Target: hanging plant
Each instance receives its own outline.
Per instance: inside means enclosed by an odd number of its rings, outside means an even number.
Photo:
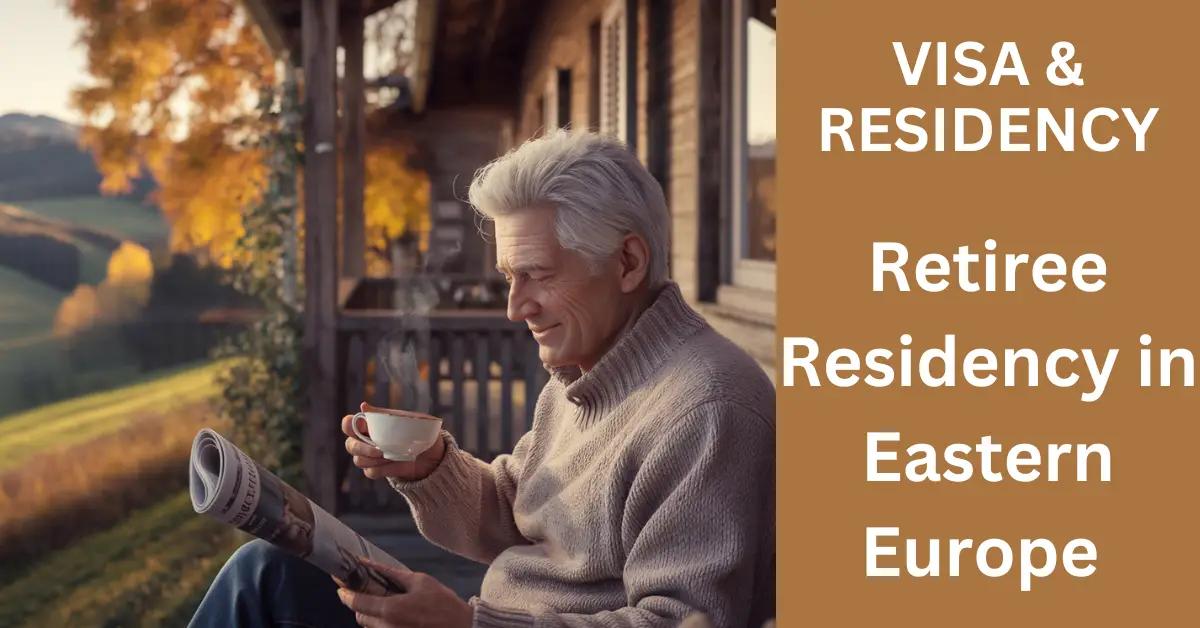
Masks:
[[[299,130],[301,119],[295,81],[289,72],[281,86],[263,95],[258,113],[268,132],[255,141],[266,155],[268,175],[261,202],[251,205],[242,213],[244,231],[237,241],[238,258],[233,287],[259,301],[263,314],[248,329],[218,349],[217,358],[232,358],[230,367],[218,377],[223,392],[219,403],[221,413],[232,421],[232,438],[249,454],[292,484],[301,485],[301,438],[305,397],[301,359],[303,287],[297,272],[298,209],[297,176],[301,160]]]

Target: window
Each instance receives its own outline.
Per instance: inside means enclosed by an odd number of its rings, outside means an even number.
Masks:
[[[554,123],[556,127],[566,127],[570,125],[571,121],[572,72],[570,68],[561,68],[556,70],[555,118]]]
[[[606,11],[601,22],[600,39],[600,92],[599,96],[600,112],[599,121],[600,133],[612,136],[628,143],[629,95],[627,90],[629,69],[628,57],[625,51],[627,44],[627,35],[624,0],[614,0]]]
[[[549,76],[544,89],[538,100],[538,106],[541,111],[542,121],[542,131],[545,133],[557,128],[565,128],[570,126],[572,121],[572,72],[570,68],[557,68],[550,71]]]
[[[600,98],[601,74],[601,55],[602,29],[600,20],[596,20],[589,25],[588,71],[588,129],[597,133],[600,129],[601,102]]]
[[[548,129],[547,124],[548,124],[547,101],[545,94],[538,96],[533,113],[533,130],[532,135],[544,135]]]
[[[734,3],[732,45],[731,159],[731,213],[732,233],[730,275],[731,283],[741,286],[774,291],[775,274],[777,202],[775,172],[776,148],[776,30],[775,1],[739,0]]]

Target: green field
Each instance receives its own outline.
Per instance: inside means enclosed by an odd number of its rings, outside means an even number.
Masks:
[[[113,334],[99,342],[101,347],[89,350],[87,363],[80,363],[70,351],[71,340],[47,334],[42,336],[36,336],[9,340],[0,345],[0,421],[7,415],[54,401],[101,390],[107,390],[145,377],[136,356],[122,344],[120,337]]]
[[[57,371],[61,368],[59,359],[61,341],[51,335],[56,311],[65,294],[45,284],[6,267],[0,266],[0,416],[30,399],[31,391],[26,390],[26,383],[32,373]]]
[[[108,232],[125,240],[131,240],[153,248],[166,242],[169,232],[168,225],[158,208],[142,205],[132,200],[95,196],[74,197],[21,201],[14,204],[33,213],[78,225]]]
[[[119,239],[136,242],[153,251],[166,247],[170,228],[158,208],[143,205],[131,200],[96,196],[82,196],[21,201],[14,205],[31,213],[86,228],[106,233]],[[105,278],[110,252],[106,249],[75,238],[75,243],[81,254],[80,269],[80,282],[93,285],[100,283]]]
[[[142,370],[139,359],[121,338],[118,331],[95,330],[83,341],[52,336],[56,311],[69,291],[59,291],[43,282],[0,265],[0,416],[54,400],[113,387],[140,376]],[[129,200],[92,196],[22,201],[14,205],[27,213],[106,233],[118,239],[137,241],[154,251],[164,251],[169,235],[168,225],[158,210]],[[107,247],[93,243],[75,233],[57,228],[79,251],[80,283],[95,285],[104,280],[111,253]]]
[[[0,419],[0,472],[16,467],[30,457],[52,447],[66,447],[118,431],[140,415],[169,413],[173,409],[214,397],[220,392],[214,381],[215,374],[224,367],[224,363],[213,363],[179,370],[111,391],[96,393],[48,405]]]
[[[60,302],[65,297],[64,293],[46,284],[3,266],[0,266],[0,354],[4,353],[4,342],[8,340],[45,334],[52,329],[54,317]]]
[[[186,492],[134,513],[117,527],[81,539],[74,544],[47,556],[33,568],[0,586],[0,626],[185,626],[215,574],[234,549],[249,537],[194,513]]]
[[[17,206],[35,214],[107,232],[122,239],[136,241],[153,249],[164,247],[170,230],[159,210],[127,200],[96,196],[22,201]],[[51,331],[55,313],[65,293],[7,267],[0,265],[0,354],[5,354],[6,342],[15,340],[23,345],[29,342],[28,338],[41,336]],[[80,252],[80,281],[94,286],[105,278],[110,251],[85,241],[74,240]]]

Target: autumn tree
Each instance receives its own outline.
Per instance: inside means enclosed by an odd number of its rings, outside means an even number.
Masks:
[[[365,162],[364,218],[368,275],[386,275],[394,262],[390,244],[405,235],[413,235],[413,243],[421,251],[426,251],[431,223],[428,209],[429,199],[429,180],[425,174],[407,167],[410,149],[401,146],[381,144],[367,151]]]
[[[266,177],[262,152],[246,142],[262,132],[255,110],[258,93],[274,84],[274,62],[237,0],[68,0],[69,11],[83,23],[79,39],[87,54],[87,69],[93,82],[74,91],[73,104],[85,119],[79,141],[93,153],[102,176],[103,193],[128,192],[132,182],[147,170],[159,185],[155,199],[172,225],[172,248],[198,252],[225,265],[232,261],[234,244],[241,232],[241,210],[259,200]]]
[[[243,213],[260,202],[269,175],[261,140],[271,130],[257,109],[262,95],[277,89],[274,60],[238,0],[66,0],[71,13],[83,22],[79,39],[87,53],[87,69],[93,82],[74,91],[73,104],[85,119],[79,141],[93,153],[102,176],[102,193],[129,192],[133,181],[147,171],[159,185],[154,198],[170,222],[172,249],[192,252],[228,267],[244,252],[237,246],[243,231]],[[364,205],[369,267],[375,275],[386,272],[390,242],[407,233],[423,233],[429,229],[427,177],[406,167],[409,150],[395,142],[368,147]],[[389,50],[378,70],[387,74],[403,66],[407,39],[405,2],[374,19],[372,50]]]
[[[135,319],[149,300],[153,268],[150,253],[140,245],[127,241],[122,243],[108,259],[105,279],[98,285],[81,284],[59,304],[54,323],[54,333],[65,336],[96,325],[120,323]]]

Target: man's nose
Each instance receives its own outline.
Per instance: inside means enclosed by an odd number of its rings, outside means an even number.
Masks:
[[[523,287],[519,282],[514,282],[509,291],[507,306],[507,315],[508,319],[514,322],[520,322],[537,313],[537,304],[527,296]]]

